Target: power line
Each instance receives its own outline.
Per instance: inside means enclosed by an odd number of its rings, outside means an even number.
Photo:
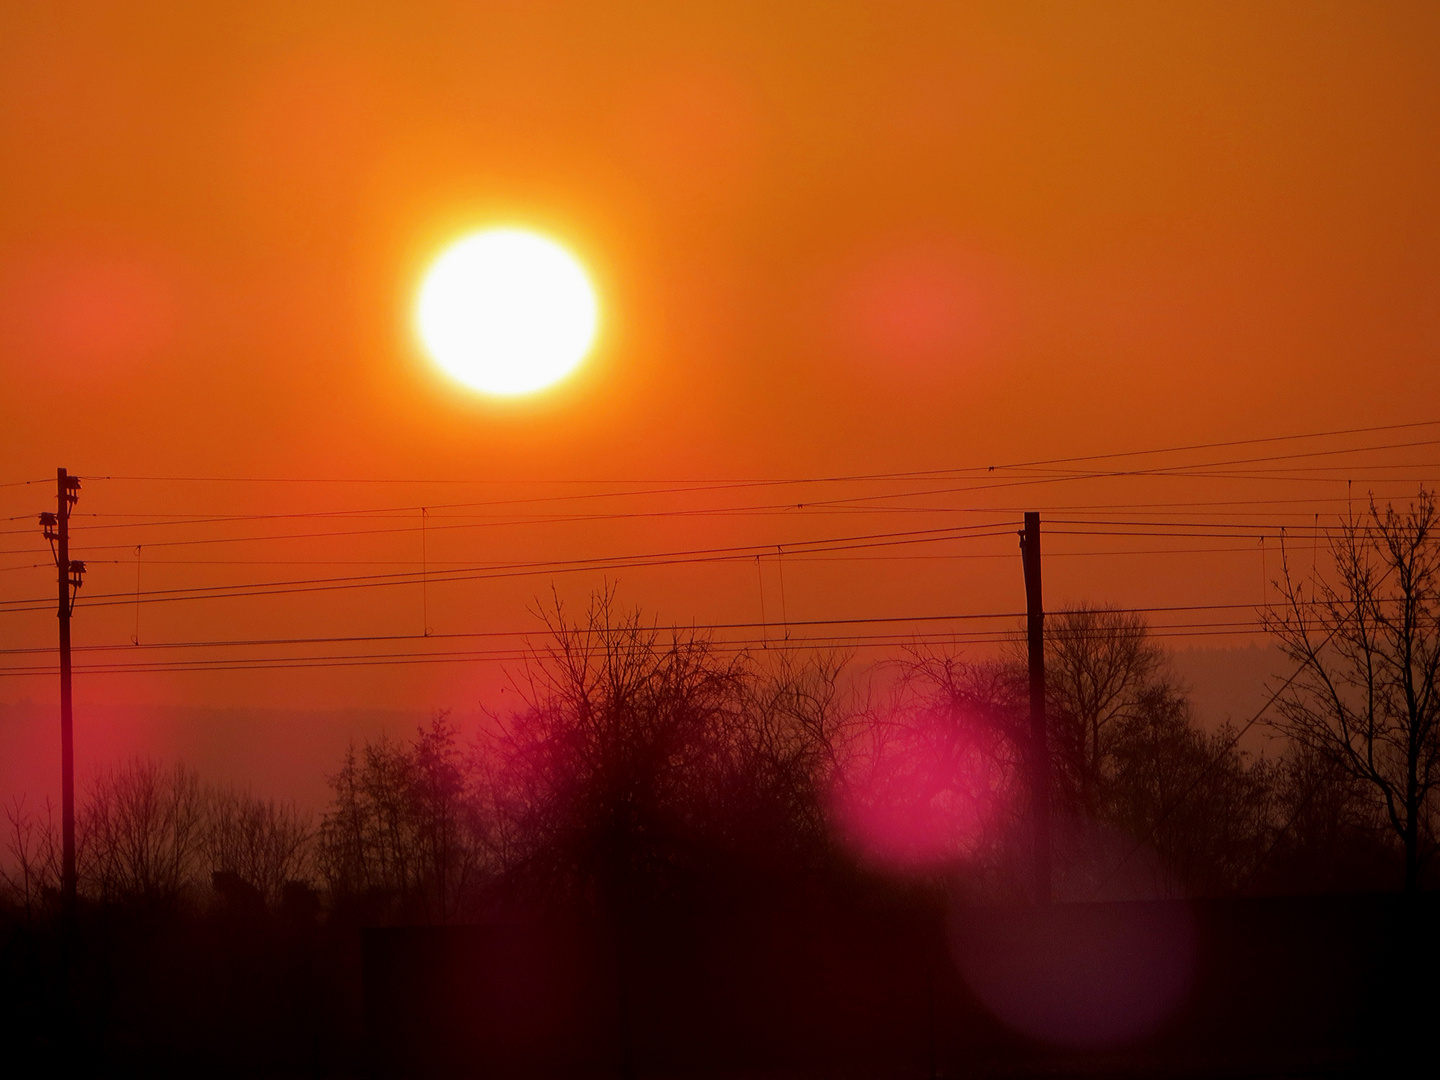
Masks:
[[[78,646],[75,651],[127,653],[199,648],[235,648],[297,645],[370,644],[391,641],[397,642],[508,638],[527,638],[550,633],[545,628],[529,630],[503,630],[408,634],[330,636],[135,643]],[[1025,612],[969,612],[919,615],[841,617],[788,621],[790,627],[860,626],[901,623],[1016,621],[1024,618]],[[1275,606],[1238,603],[1199,604],[1120,607],[1105,609],[1122,614],[1147,615],[1174,615],[1190,613],[1263,610]],[[755,621],[655,624],[645,630],[664,634],[766,629],[769,624]],[[1229,621],[1204,623],[1150,623],[1146,629],[1155,630],[1188,627],[1234,627],[1253,624]],[[49,653],[50,649],[34,648],[0,648],[0,655],[28,655]]]
[[[604,569],[642,568],[687,563],[720,562],[751,558],[780,546],[796,557],[840,551],[962,539],[985,539],[1009,534],[999,523],[984,523],[972,526],[953,526],[817,540],[793,541],[787,544],[757,543],[728,547],[581,559],[492,564],[447,571],[430,579],[440,583]],[[418,583],[420,576],[414,570],[392,573],[196,586],[135,592],[91,594],[85,606],[92,607],[134,603],[279,594]],[[1053,535],[1158,538],[1172,537],[1225,539],[1254,538],[1277,534],[1284,529],[1301,537],[1329,537],[1333,532],[1327,527],[1274,525],[1270,530],[1257,532],[1254,526],[1237,526],[1224,531],[1174,533],[1155,530],[1168,524],[1159,522],[1096,521],[1092,524],[1118,526],[1111,529],[1075,529],[1062,526],[1092,521],[1063,522],[1051,529]],[[0,613],[36,610],[41,598],[0,601]],[[1170,529],[1223,529],[1212,522],[1168,522]],[[166,546],[162,541],[146,546]]]
[[[669,481],[650,479],[551,479],[489,478],[485,479],[439,478],[430,479],[333,477],[329,478],[171,475],[113,475],[89,477],[84,479],[132,482],[327,484],[383,485],[392,484],[429,485],[504,484],[693,484],[711,488],[907,479],[967,472],[992,472],[1017,468],[1144,456],[1312,439],[1440,426],[1440,419],[1276,436],[1152,448],[1148,449],[1054,458],[988,466],[958,466],[949,468],[841,475],[809,478],[744,479],[699,481],[680,479]]]
[[[983,539],[1009,535],[1008,531],[988,523],[975,526],[957,526],[812,541],[796,541],[781,545],[771,543],[594,559],[562,560],[501,564],[447,571],[428,580],[441,583],[554,573],[584,572],[588,570],[638,568],[691,563],[721,562],[748,559],[778,547],[797,558],[810,554],[950,540]],[[403,572],[175,588],[135,592],[91,594],[86,607],[146,602],[292,593],[419,583],[422,574]],[[1054,535],[1164,538],[1177,534],[1134,530],[1117,531],[1052,528]],[[1233,531],[1221,532],[1187,532],[1178,534],[1187,538],[1237,539],[1249,537],[1260,538],[1261,533]],[[1176,528],[1215,528],[1204,523],[1177,523]],[[0,601],[2,605],[34,604],[36,600]],[[988,528],[994,531],[965,533],[961,530]],[[1304,526],[1289,530],[1305,536]],[[24,607],[8,607],[12,611],[32,610]],[[1153,528],[1155,523],[1134,523]]]
[[[522,526],[640,518],[676,518],[705,516],[790,515],[799,512],[875,513],[879,512],[966,513],[999,511],[972,507],[911,508],[877,503],[939,495],[1085,479],[1128,477],[1181,477],[1302,480],[1315,478],[1229,474],[1193,471],[1228,463],[1214,462],[1158,469],[1103,473],[1093,472],[975,485],[822,500],[725,507],[707,507],[612,513],[594,513],[495,520],[484,514],[485,520],[433,526],[446,530]],[[167,520],[115,522],[86,526],[86,530],[139,528],[274,520],[343,519],[373,517],[388,519],[398,514],[414,513],[419,507],[398,507],[282,513],[173,517]],[[273,541],[414,532],[418,526],[406,522],[395,527],[301,533],[197,538],[152,542],[156,546]],[[593,497],[580,495],[537,499],[443,504],[432,509],[457,509]],[[1430,444],[1434,442],[1396,444],[1339,451],[1317,451],[1266,459],[1239,459],[1235,461],[1288,460],[1301,457]],[[1324,466],[1322,472],[1415,467],[1413,463]],[[127,544],[89,545],[91,550],[117,549],[132,546]],[[0,534],[28,534],[28,530],[0,530]],[[1049,512],[1063,513],[1067,508],[1058,506]],[[645,494],[624,492],[607,495]],[[451,518],[465,515],[436,515]]]
[[[988,525],[958,526],[776,544],[770,543],[590,559],[511,563],[452,571],[440,576],[429,576],[432,582],[468,581],[551,573],[564,573],[680,564],[732,561],[753,558],[757,552],[767,554],[778,547],[800,554],[1007,535],[1007,530],[966,533],[967,529],[994,528]],[[146,602],[280,595],[290,593],[418,584],[422,575],[412,572],[289,580],[154,590],[141,593],[138,602],[134,592],[90,594],[85,607],[95,607]],[[0,601],[6,605],[34,605],[39,600]],[[4,610],[22,612],[40,608],[11,606]]]
[[[1007,465],[991,466],[991,470],[995,470],[1069,463],[1083,461],[1108,460],[1165,453],[1174,453],[1205,449],[1216,449],[1247,445],[1253,445],[1360,434],[1440,426],[1440,419],[1405,423],[1343,429],[1284,436],[1275,436],[1173,446],[1156,449],[1118,452],[1105,454],[1044,459]]]
[[[1318,457],[1440,445],[1440,439],[1349,448],[1307,451],[1291,454],[1232,459],[1150,469],[1109,472],[1072,472],[1050,478],[1056,481],[1107,476],[1147,476],[1180,475],[1189,470],[1265,462],[1300,460]],[[604,492],[465,502],[425,506],[430,510],[529,505],[600,498],[613,498],[727,489],[752,483],[757,486],[841,482],[840,478],[815,478],[811,479],[741,482],[682,488],[655,488],[638,491]],[[343,517],[413,513],[422,508],[418,505],[366,509],[196,517],[178,521],[138,522],[92,526],[88,528],[118,528],[150,525],[206,523],[235,521]],[[840,498],[799,503],[763,504],[759,506],[642,512],[618,516],[681,516],[700,513],[728,513],[813,508],[909,498],[969,489],[938,489],[931,491],[898,493]],[[903,479],[907,477],[895,476],[889,479]],[[1407,464],[1395,467],[1414,467]]]
[[[77,665],[75,671],[91,674],[133,674],[305,669],[352,666],[387,666],[401,664],[458,663],[539,658],[543,655],[532,648],[443,652],[380,653],[309,656],[218,659]],[[799,650],[839,650],[951,644],[962,645],[1003,644],[1017,640],[1017,634],[907,634],[896,632],[883,634],[828,635],[778,640],[762,636],[745,638],[708,640],[705,645],[715,651],[728,652]],[[1185,638],[1257,635],[1264,632],[1251,623],[1215,623],[1152,627],[1151,636],[1158,638]],[[0,668],[0,677],[51,675],[55,669],[45,666]]]
[[[1308,479],[1326,483],[1334,481],[1289,473],[1431,468],[1440,466],[1411,463],[1337,463],[1310,468],[1293,462],[1435,446],[1440,439],[1419,439],[1117,470],[1070,470],[977,485],[769,504],[553,515],[428,524],[428,528],[451,529],[644,518],[810,513],[930,513],[1005,514],[1007,509],[886,505],[929,496],[1088,479],[1135,477],[1181,477],[1257,481]],[[1236,446],[1267,444],[1438,426],[1440,420],[1032,461],[981,470],[975,467],[790,479],[717,481],[447,481],[452,483],[651,484],[646,488],[440,504],[436,509],[466,510],[602,499],[666,496],[739,488],[854,482],[910,482],[932,477],[1028,470],[1077,462],[1118,460]],[[1332,528],[1306,523],[1280,523],[1272,512],[1235,512],[1235,506],[1337,502],[1307,499],[1073,505],[1048,511],[1065,515],[1107,506],[1132,510],[1131,519],[1062,518],[1051,526],[1056,536],[1228,540],[1259,538],[1279,532],[1318,540],[1333,534]],[[448,563],[432,580],[440,582],[744,560],[777,546],[767,543],[596,558],[485,564]],[[423,575],[408,571],[265,581],[103,594],[90,598],[89,607],[182,600],[220,599],[419,583]],[[997,521],[971,525],[803,541],[779,546],[794,559],[817,561],[1006,557],[974,552],[928,555],[842,554],[861,549],[1010,535]],[[96,523],[92,529],[202,525],[282,519],[381,517],[415,511],[415,506],[364,509],[184,517],[167,515],[175,520]],[[147,547],[302,540],[415,532],[419,526],[406,522],[399,527],[153,541]],[[118,480],[267,483],[327,483],[332,481],[296,478],[114,477]],[[1240,552],[1242,548],[1197,547],[1117,550],[1116,555]],[[1159,520],[1160,510],[1196,509],[1206,505],[1230,507],[1230,514],[1193,513],[1208,520]],[[300,562],[255,559],[248,564],[412,566],[403,561]],[[0,601],[0,611],[37,611],[38,599]],[[1285,469],[1205,471],[1286,462]],[[425,481],[344,479],[334,483],[429,483]],[[221,560],[172,560],[169,565],[225,565]],[[1104,551],[1052,552],[1053,556],[1105,555]],[[92,545],[92,550],[129,549],[132,544]],[[42,563],[0,568],[17,572]],[[1264,519],[1226,523],[1241,516]],[[116,514],[120,517],[156,517],[161,515]],[[441,518],[482,516],[442,513]],[[22,481],[3,485],[18,486],[45,481]]]
[[[506,526],[571,523],[638,518],[677,518],[718,514],[723,515],[768,512],[788,514],[841,505],[846,499],[825,503],[774,504],[770,506],[633,512],[618,514],[572,515],[558,517],[453,523],[430,525],[430,529],[455,530]],[[311,532],[212,537],[147,541],[146,546],[167,547],[387,535],[417,532],[420,526],[407,522],[392,527]],[[351,516],[342,511],[320,515],[256,515],[177,521],[116,523],[88,527],[92,529],[213,523],[315,516],[338,517]],[[937,507],[917,508],[914,512],[945,514],[958,513],[1006,513],[1010,508]],[[87,550],[96,551],[130,549],[132,543],[87,544]],[[900,512],[906,507],[850,507],[855,512]],[[912,493],[903,497],[951,493],[973,490],[966,488]],[[1048,512],[1060,514],[1089,507],[1058,507]],[[5,549],[0,554],[24,554],[32,549]],[[8,532],[28,535],[32,530],[8,530]],[[1271,529],[1291,526],[1276,522]],[[1264,504],[1267,500],[1253,500],[1252,504]],[[1223,524],[1213,521],[1204,524],[1212,526]],[[1195,504],[1177,503],[1176,508]],[[1308,500],[1290,500],[1296,503],[1308,503]],[[1132,508],[1142,504],[1122,504]]]
[[[905,497],[965,493],[1073,482],[1073,481],[1134,478],[1262,480],[1278,482],[1295,482],[1333,483],[1357,472],[1378,469],[1440,469],[1440,463],[1398,463],[1391,465],[1340,465],[1317,467],[1313,470],[1298,466],[1282,470],[1260,470],[1232,473],[1189,471],[1143,471],[1131,470],[1084,472],[1055,476],[1045,476],[972,484],[965,486],[930,489],[926,491],[908,493]],[[1312,471],[1343,473],[1340,477],[1297,476],[1288,474]],[[851,497],[847,499],[807,503],[807,506],[859,502],[862,497]],[[903,497],[897,495],[863,497],[871,500]],[[1386,482],[1413,482],[1390,477]],[[1195,465],[1186,468],[1201,469],[1211,466]],[[1418,482],[1427,483],[1431,477],[1421,477]]]
[[[1346,504],[1345,497],[1308,496],[1295,498],[1276,498],[1090,503],[1038,504],[1039,511],[1048,514],[1088,511],[1120,511],[1151,512],[1158,508],[1185,509],[1211,507]],[[235,515],[194,518],[193,513],[131,512],[89,512],[75,517],[138,517],[171,519],[118,524],[154,526],[209,523],[277,518],[342,517],[373,515],[383,520],[401,513],[415,513],[420,507],[381,509],[319,511],[303,513]],[[1028,501],[1022,506],[962,506],[879,508],[932,513],[1019,513],[1027,506],[1037,505]],[[787,503],[744,507],[710,508],[652,513],[722,513],[746,510],[812,508],[816,503]],[[504,519],[528,523],[544,521],[601,520],[628,515],[596,514],[557,517]],[[431,517],[452,518],[472,517],[493,520],[495,515],[437,514]],[[480,505],[472,503],[426,505],[427,510]],[[34,519],[33,513],[2,520]],[[923,495],[925,492],[905,493],[905,497]],[[2,532],[28,532],[32,530],[6,530]]]
[[[1358,447],[1323,449],[1286,454],[1227,459],[1218,461],[1169,466],[1163,466],[1137,470],[1116,470],[1111,475],[1156,475],[1175,470],[1217,467],[1229,465],[1252,464],[1280,461],[1299,460],[1322,457],[1387,450],[1434,446],[1440,443],[1440,438]],[[1066,471],[1061,475],[1086,475],[1094,470],[1078,470],[1073,472]]]
[[[146,560],[146,566],[421,566],[422,560],[350,559],[314,559],[304,560],[270,559],[235,560],[215,559]],[[837,562],[926,561],[946,561],[980,559],[1013,559],[1013,553],[1008,552],[956,552],[940,554],[869,554],[854,556],[797,554],[788,556],[792,561],[814,563]],[[1116,548],[1049,552],[1046,558],[1095,557],[1150,555],[1255,553],[1254,545],[1219,547]],[[461,560],[431,560],[424,564],[433,568],[463,568],[472,564]],[[86,565],[134,566],[134,559],[89,559]],[[0,572],[41,567],[47,564],[36,563],[12,567],[0,567]],[[1144,534],[1114,533],[1118,537]],[[1312,550],[1302,544],[1293,550]],[[1193,534],[1179,534],[1182,539]]]

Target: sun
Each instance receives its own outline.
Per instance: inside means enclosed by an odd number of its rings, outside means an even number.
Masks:
[[[537,233],[520,228],[491,228],[462,237],[446,249],[429,268],[419,289],[415,312],[416,330],[428,354],[453,378],[484,393],[506,397],[526,394],[554,384],[572,372],[592,349],[598,325],[599,309],[596,293],[581,263],[559,243]]]

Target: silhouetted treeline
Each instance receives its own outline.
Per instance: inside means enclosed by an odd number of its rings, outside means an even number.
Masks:
[[[1022,770],[1028,704],[1023,656],[978,663],[945,653],[916,653],[861,682],[838,656],[803,660],[788,652],[736,653],[695,633],[663,635],[605,593],[577,623],[554,611],[548,641],[519,672],[520,703],[465,740],[443,712],[411,738],[353,745],[330,778],[333,802],[317,822],[283,802],[206,784],[185,766],[132,760],[101,775],[83,795],[78,818],[80,892],[87,904],[114,907],[194,904],[213,891],[274,909],[311,891],[329,915],[351,920],[441,924],[534,904],[637,911],[724,883],[830,882],[859,874],[921,882],[942,879],[994,900],[1024,894],[1030,858]],[[1389,888],[1405,883],[1405,846],[1388,826],[1385,799],[1311,744],[1296,741],[1258,759],[1241,750],[1235,729],[1202,730],[1139,616],[1083,605],[1050,616],[1046,633],[1057,895],[1076,898]],[[49,910],[58,886],[58,828],[52,811],[16,801],[8,809],[7,902],[31,920]]]
[[[103,774],[83,793],[78,818],[79,918],[67,937],[58,918],[58,827],[49,807],[9,804],[0,1009],[22,1048],[80,1047],[96,1062],[133,1062],[162,1070],[202,1046],[233,1045],[236,1071],[356,1069],[357,928],[363,925],[437,925],[545,916],[597,920],[623,939],[629,927],[717,903],[803,905],[805,896],[956,897],[988,904],[1029,898],[1032,878],[1027,792],[1028,689],[1021,643],[992,661],[921,650],[862,673],[842,655],[805,658],[781,648],[742,653],[696,632],[662,633],[605,591],[575,620],[557,605],[548,615],[547,640],[514,675],[517,704],[464,737],[444,712],[412,736],[352,746],[330,778],[332,803],[316,821],[286,803],[207,783],[183,766],[132,760]],[[1375,509],[1336,534],[1333,584],[1284,577],[1287,611],[1269,622],[1299,671],[1276,674],[1272,752],[1257,758],[1240,749],[1241,729],[1202,730],[1146,623],[1136,614],[1084,604],[1048,616],[1046,634],[1054,897],[1072,901],[1412,889],[1430,880],[1440,762],[1436,684],[1437,546],[1428,494],[1406,515]]]
[[[1030,853],[1022,770],[1028,704],[1024,665],[1018,656],[981,664],[944,654],[914,654],[862,688],[837,657],[802,661],[784,652],[736,655],[697,635],[663,636],[603,595],[577,624],[553,615],[551,642],[523,671],[520,707],[496,717],[465,747],[444,715],[407,742],[380,741],[352,750],[331,782],[336,798],[318,827],[314,853],[319,882],[333,909],[372,921],[446,923],[541,906],[636,914],[718,889],[835,888],[863,879],[958,886],[976,899],[1013,900],[1027,895]],[[1364,785],[1303,744],[1258,759],[1241,750],[1236,729],[1201,730],[1142,620],[1133,615],[1084,605],[1051,617],[1047,634],[1056,896],[1075,900],[1399,887],[1404,879],[1403,852],[1385,826],[1383,806]]]

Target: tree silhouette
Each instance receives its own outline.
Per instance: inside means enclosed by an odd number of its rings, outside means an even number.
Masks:
[[[406,744],[383,737],[357,753],[352,743],[338,773],[329,778],[334,797],[317,833],[316,866],[337,903],[385,909],[390,917],[442,924],[456,920],[476,900],[474,893],[489,864],[485,817],[480,808],[448,715],[441,711]]]
[[[1418,889],[1424,864],[1435,846],[1433,792],[1440,779],[1440,624],[1440,538],[1433,494],[1422,489],[1415,503],[1403,511],[1370,503],[1368,514],[1342,519],[1329,540],[1329,574],[1312,573],[1308,580],[1284,558],[1280,588],[1283,604],[1265,616],[1265,624],[1299,670],[1277,700],[1274,726],[1301,747],[1321,757],[1372,791],[1404,853],[1404,889]]]
[[[200,853],[215,881],[232,880],[254,891],[256,896],[273,907],[281,902],[287,882],[308,879],[312,829],[309,817],[298,812],[292,804],[262,798],[232,788],[210,789],[205,800],[205,821],[200,841]]]
[[[137,759],[101,774],[93,784],[79,820],[77,858],[88,892],[104,900],[156,904],[175,900],[195,881],[201,858],[206,822],[205,795],[197,775],[181,763],[165,769],[154,761]]]
[[[1276,764],[1265,760],[1251,761],[1237,748],[1234,730],[1227,724],[1212,733],[1199,730],[1192,721],[1189,702],[1172,687],[1158,683],[1139,695],[1116,723],[1110,738],[1110,769],[1106,784],[1103,820],[1151,847],[1176,886],[1192,895],[1221,895],[1249,881],[1274,839]]]
[[[499,721],[489,749],[501,762],[498,775],[520,844],[509,872],[515,882],[555,897],[564,895],[614,911],[628,911],[679,881],[694,851],[692,842],[729,756],[731,734],[740,727],[736,719],[741,663],[720,658],[697,633],[677,633],[666,641],[634,611],[617,611],[612,590],[594,595],[582,622],[570,623],[559,604],[544,614],[551,637],[517,682],[525,706]]]
[[[1226,892],[1249,880],[1273,840],[1275,765],[1246,758],[1228,729],[1207,733],[1196,728],[1185,693],[1167,674],[1163,656],[1142,616],[1082,603],[1048,615],[1045,634],[1053,800],[1058,810],[1053,853],[1057,883],[1080,899],[1113,893],[1124,878],[1145,892]],[[997,735],[987,745],[1001,769],[1013,773],[1022,766],[1016,750],[1028,739],[1028,682],[1022,644],[1003,653],[1000,661],[976,663],[945,655],[918,655],[906,664],[906,693],[918,706],[980,720]],[[992,815],[986,867],[974,865],[1003,896],[1022,896],[1028,858],[1021,802],[1014,801],[1010,816]]]
[[[1150,638],[1147,625],[1140,615],[1083,603],[1047,615],[1045,629],[1046,674],[1052,758],[1070,801],[1091,818],[1101,813],[1108,776],[1125,730],[1124,724],[1158,703],[1164,692],[1159,690],[1163,654]]]
[[[25,797],[21,795],[14,798],[6,807],[8,831],[6,847],[10,857],[8,867],[0,866],[0,877],[23,909],[27,925],[31,925],[37,916],[44,913],[48,900],[59,896],[61,876],[61,853],[59,829],[52,804],[46,799],[43,816],[38,818],[25,806]]]

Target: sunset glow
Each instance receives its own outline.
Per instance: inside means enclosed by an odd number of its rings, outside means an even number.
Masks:
[[[1440,2],[1053,3],[1019,0],[618,4],[613,0],[248,4],[9,3],[0,20],[0,1076],[167,1075],[208,1060],[232,1076],[779,1079],[1385,1075],[1435,1069],[1440,933]]]
[[[598,321],[598,301],[584,269],[564,247],[549,239],[521,229],[497,228],[469,235],[453,244],[432,264],[420,288],[416,310],[416,327],[427,352],[451,376],[474,389],[500,396],[522,395],[549,386],[574,371],[593,345]]]

